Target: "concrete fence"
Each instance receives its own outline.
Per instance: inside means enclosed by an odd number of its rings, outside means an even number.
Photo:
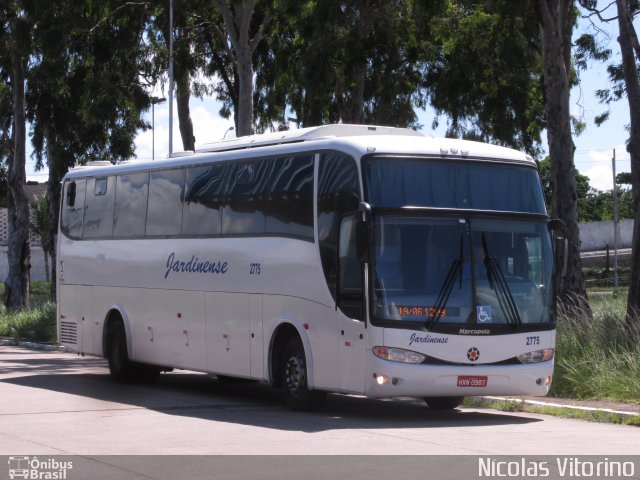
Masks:
[[[601,221],[599,222],[587,222],[579,224],[581,244],[581,251],[586,252],[602,250],[610,249],[614,248],[614,221]],[[631,248],[632,244],[633,224],[634,220],[619,220],[619,226],[618,249]]]

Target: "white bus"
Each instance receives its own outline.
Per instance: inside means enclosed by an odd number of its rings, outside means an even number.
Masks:
[[[422,396],[431,408],[454,409],[466,395],[545,395],[550,387],[554,363],[555,323],[553,224],[548,218],[536,165],[531,157],[510,149],[467,141],[429,138],[408,129],[350,125],[327,126],[242,138],[206,145],[198,151],[159,161],[85,166],[73,169],[64,177],[58,243],[58,326],[60,342],[77,352],[107,357],[111,375],[119,381],[155,379],[161,371],[176,368],[207,372],[223,380],[240,379],[268,382],[283,389],[285,401],[293,410],[318,407],[326,391],[379,397]]]

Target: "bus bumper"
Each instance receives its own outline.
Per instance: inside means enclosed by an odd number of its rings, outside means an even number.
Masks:
[[[554,360],[532,364],[512,365],[476,365],[472,366],[409,364],[387,361],[371,355],[369,359],[367,380],[365,386],[365,395],[372,397],[395,397],[402,396],[423,397],[456,396],[510,395],[545,396],[550,389],[554,365]]]

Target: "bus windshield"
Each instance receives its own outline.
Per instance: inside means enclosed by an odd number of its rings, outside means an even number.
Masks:
[[[546,221],[518,221],[479,217],[452,218],[398,215],[376,215],[374,220],[375,242],[375,256],[373,260],[373,280],[372,311],[374,320],[408,322],[416,323],[428,327],[438,324],[472,324],[486,327],[497,325],[517,327],[524,324],[538,324],[551,322],[553,264],[550,238]]]
[[[443,324],[463,324],[517,326],[551,322],[553,259],[541,185],[535,168],[511,163],[433,158],[373,156],[363,162],[364,182],[367,202],[375,209],[383,209],[386,213],[374,216],[375,256],[373,264],[372,314],[375,320],[419,323],[427,327]],[[447,214],[411,213],[400,213],[403,207],[421,207],[443,209]],[[513,212],[507,219],[488,212]]]
[[[437,158],[416,158],[372,157],[363,162],[364,183],[367,202],[375,207],[395,208],[408,206],[431,207],[453,209],[469,209],[546,214],[543,193],[536,169],[528,166],[500,163],[493,161],[445,160]]]

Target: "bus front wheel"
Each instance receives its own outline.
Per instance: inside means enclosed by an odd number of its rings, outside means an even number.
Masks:
[[[289,339],[284,349],[281,359],[280,372],[281,384],[285,401],[289,408],[296,411],[310,411],[319,408],[323,402],[326,396],[326,392],[308,389],[307,377],[307,365],[303,346],[299,337],[295,336]]]
[[[158,367],[136,363],[130,360],[128,355],[125,330],[122,322],[118,321],[113,324],[113,329],[110,336],[109,347],[108,364],[110,373],[113,379],[119,382],[129,383],[130,382],[154,382],[158,377],[161,371]]]
[[[452,410],[454,409],[463,403],[464,397],[427,397],[423,399],[427,405],[432,409],[437,410]]]

